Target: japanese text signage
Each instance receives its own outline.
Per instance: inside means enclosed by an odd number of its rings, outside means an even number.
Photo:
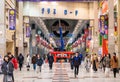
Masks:
[[[47,13],[47,14],[51,14],[56,15],[57,13],[57,9],[45,8],[41,8],[41,14],[43,15]],[[64,12],[63,10],[64,15],[73,14],[76,16],[79,14],[78,10],[76,10],[73,12],[70,11],[65,9]]]

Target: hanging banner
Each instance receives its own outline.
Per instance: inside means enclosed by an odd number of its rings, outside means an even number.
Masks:
[[[106,13],[108,9],[108,1],[103,1],[102,8],[102,14]]]
[[[103,39],[102,43],[103,41],[102,47],[103,55],[106,54],[107,56],[108,52],[108,41],[106,39]]]
[[[99,35],[99,45],[102,46],[102,35]]]
[[[16,24],[16,13],[15,9],[10,9],[9,12],[9,30],[15,30]]]
[[[30,32],[31,30],[29,24],[26,24],[26,37],[30,37]]]

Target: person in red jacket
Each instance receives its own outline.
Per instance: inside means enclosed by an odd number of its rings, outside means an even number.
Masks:
[[[14,57],[11,53],[10,51],[8,54],[7,54],[10,60],[13,64],[14,65],[14,69],[17,69],[18,67],[18,63],[17,58]]]

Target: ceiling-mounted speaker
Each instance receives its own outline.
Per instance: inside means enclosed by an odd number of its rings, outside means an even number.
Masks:
[[[35,24],[32,24],[31,27],[32,30],[35,30]]]

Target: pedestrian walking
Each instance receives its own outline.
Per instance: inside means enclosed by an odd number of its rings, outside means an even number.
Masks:
[[[3,75],[4,73],[3,82],[14,82],[13,74],[14,68],[13,64],[10,60],[8,56],[5,56],[4,59],[4,61],[1,68]]]
[[[26,61],[27,65],[26,63],[27,71],[31,70],[30,69],[30,61],[31,59],[29,54],[28,53]]]
[[[36,65],[37,59],[37,55],[33,55],[32,60],[33,68],[35,72],[36,69]]]
[[[106,64],[105,57],[106,59],[106,54],[104,54],[101,60],[103,72],[105,72]]]
[[[70,58],[70,63],[71,69],[72,71],[74,67],[73,60],[73,56],[74,58],[73,54]]]
[[[42,68],[43,60],[38,53],[37,58],[37,74],[40,70],[41,73]]]
[[[90,71],[91,63],[90,57],[87,53],[85,59],[85,67],[87,72],[89,72]]]
[[[78,74],[79,72],[80,58],[80,56],[79,58],[78,53],[75,53],[75,55],[73,59],[74,69],[74,71],[75,79]]]
[[[98,58],[96,54],[93,54],[92,59],[92,67],[94,72],[96,72],[98,69]]]
[[[24,59],[24,58],[21,52],[18,57],[19,68],[21,72],[21,70],[23,65]]]
[[[113,56],[111,60],[111,65],[113,70],[114,78],[116,78],[116,74],[118,70],[118,57],[117,57],[115,52],[114,51]]]
[[[109,77],[110,68],[111,66],[110,67],[111,61],[111,59],[110,54],[106,54],[108,55],[105,57],[105,76],[108,77]]]
[[[54,60],[53,56],[52,56],[50,52],[48,56],[48,60],[50,71],[52,69]]]
[[[18,63],[17,58],[14,57],[11,53],[12,52],[8,52],[7,56],[8,56],[10,63],[11,61],[14,67],[14,69],[18,69]],[[12,74],[12,76],[13,82],[14,82],[14,74]]]

